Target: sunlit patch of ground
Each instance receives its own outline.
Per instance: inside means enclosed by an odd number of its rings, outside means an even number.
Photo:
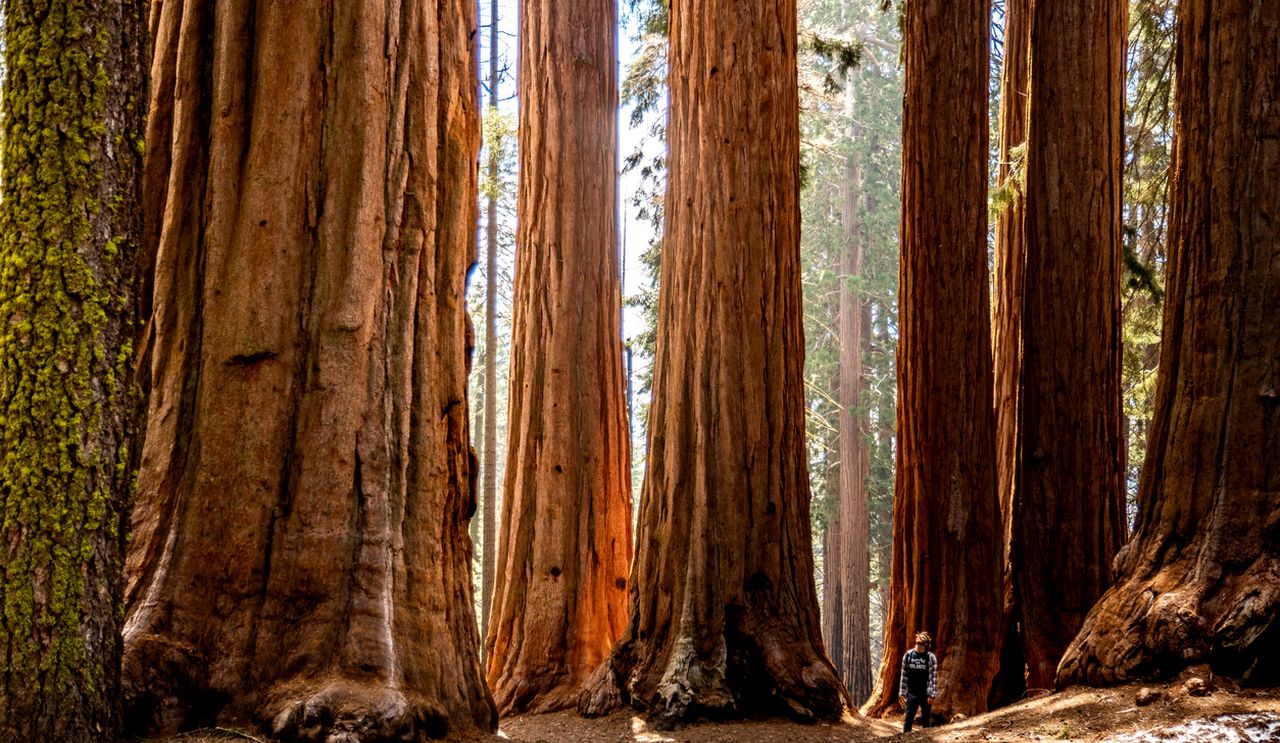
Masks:
[[[1077,687],[1031,699],[993,712],[901,736],[901,720],[871,720],[850,714],[838,723],[803,725],[781,720],[723,723],[704,722],[673,731],[656,731],[632,713],[619,713],[599,719],[584,719],[571,712],[503,719],[499,735],[468,739],[473,743],[860,743],[893,739],[909,743],[1076,741],[1119,743],[1280,743],[1280,688],[1242,690],[1229,681],[1216,682],[1201,668],[1164,683],[1099,689]],[[227,731],[203,731],[197,734],[167,740],[163,743],[225,743],[250,740],[274,743],[259,734]],[[1187,690],[1187,679],[1197,674],[1209,680],[1209,694],[1198,697]],[[1154,702],[1139,706],[1135,700],[1144,686],[1157,694]]]

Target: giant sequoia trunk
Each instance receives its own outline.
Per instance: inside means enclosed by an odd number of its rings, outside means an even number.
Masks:
[[[0,740],[84,743],[115,737],[119,731],[120,606],[127,505],[136,461],[134,436],[139,405],[133,393],[132,353],[138,322],[140,211],[138,207],[145,80],[143,3],[126,0],[27,2],[12,0],[4,4],[3,177],[0,195],[0,508],[6,539],[0,556]]]
[[[1137,530],[1117,560],[1118,580],[1093,609],[1059,665],[1058,683],[1108,683],[1153,674],[1172,674],[1189,663],[1210,662],[1216,671],[1259,682],[1280,680],[1280,470],[1275,453],[1280,449],[1280,290],[1280,145],[1280,3],[1229,0],[1222,2],[1183,2],[1179,7],[1175,166],[1171,203],[1170,260],[1158,387],[1147,460],[1142,473]]]
[[[520,185],[507,468],[493,618],[487,638],[489,683],[502,714],[551,711],[573,706],[586,679],[606,657],[625,624],[627,574],[631,555],[630,467],[620,326],[621,308],[616,220],[616,8],[614,0],[553,3],[525,0],[520,13]]]
[[[1022,339],[1011,553],[1029,685],[1033,688],[1052,688],[1058,662],[1092,605],[1109,585],[1111,562],[1122,541],[1124,527],[1123,450],[1120,398],[1120,304],[1123,71],[1126,30],[1126,0],[1072,0],[1068,2],[1032,2],[1030,25],[1030,100],[1028,113]]]
[[[989,11],[988,0],[921,0],[907,4],[905,12],[905,100],[903,140],[902,260],[900,278],[899,406],[891,598],[885,626],[884,653],[874,694],[863,710],[881,716],[897,701],[900,660],[916,631],[930,631],[938,642],[940,696],[936,708],[942,715],[982,712],[998,665],[1001,634],[1001,527],[994,468],[994,420],[986,248],[987,106]]]
[[[480,672],[466,525],[475,503],[468,445],[466,388],[469,330],[462,290],[474,252],[477,122],[473,62],[474,2],[211,3],[206,0],[172,0],[153,6],[155,52],[144,192],[148,238],[157,246],[154,312],[148,331],[151,393],[128,562],[125,692],[136,730],[169,731],[219,720],[261,722],[281,740],[388,740],[494,726],[496,717]]]
[[[840,609],[842,613],[840,645],[828,648],[841,656],[837,665],[853,704],[864,702],[871,692],[871,667],[869,633],[870,605],[869,520],[866,483],[869,466],[869,453],[864,422],[867,417],[862,408],[863,377],[862,362],[863,339],[867,331],[863,324],[863,304],[853,290],[851,282],[862,273],[863,255],[859,208],[862,195],[862,176],[857,153],[851,154],[847,163],[842,221],[845,234],[845,249],[841,252],[839,303],[839,412],[838,423],[840,453],[839,490],[841,543],[839,553],[842,585]]]
[[[997,184],[1007,197],[995,223],[993,326],[994,391],[996,420],[996,461],[997,487],[1003,524],[1004,562],[1004,633],[1000,671],[991,695],[994,705],[1018,700],[1026,690],[1025,665],[1019,630],[1019,615],[1010,556],[1012,533],[1015,461],[1017,448],[1017,420],[1022,354],[1022,322],[1023,275],[1026,257],[1023,183],[1025,176],[1026,115],[1029,95],[1028,46],[1031,0],[1006,0],[1005,7],[998,152],[1000,156]]]
[[[669,170],[657,348],[646,479],[643,487],[628,629],[582,701],[584,711],[599,712],[619,695],[663,724],[701,716],[789,715],[802,719],[838,717],[846,697],[822,646],[813,573],[804,433],[803,339],[799,249],[799,163],[795,1],[785,0],[676,0],[671,7]]]

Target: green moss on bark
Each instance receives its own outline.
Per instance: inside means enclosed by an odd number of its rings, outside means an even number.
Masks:
[[[137,401],[130,399],[131,342],[137,326],[135,292],[138,152],[113,144],[137,137],[141,115],[127,100],[141,100],[141,2],[8,0],[5,4],[6,77],[3,93],[2,197],[0,201],[0,495],[5,543],[0,553],[0,739],[97,740],[111,735],[117,723],[113,694],[118,687],[120,574],[125,511],[132,474],[128,449]]]

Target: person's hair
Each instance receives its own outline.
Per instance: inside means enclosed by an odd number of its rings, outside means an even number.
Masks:
[[[915,635],[915,642],[924,644],[927,647],[932,644],[932,639],[929,633],[922,630]]]

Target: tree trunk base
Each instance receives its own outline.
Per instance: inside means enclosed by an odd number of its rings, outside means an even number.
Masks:
[[[1280,681],[1280,565],[1265,556],[1246,571],[1226,581],[1219,576],[1185,572],[1185,563],[1167,567],[1149,579],[1131,579],[1112,588],[1093,609],[1059,666],[1057,681],[1059,688],[1070,684],[1111,685],[1139,678],[1170,676],[1193,664],[1208,662],[1215,673],[1241,679],[1244,683],[1264,685]]]
[[[577,710],[580,715],[590,718],[605,716],[623,707],[625,703],[617,678],[612,659],[606,659],[591,675],[578,696]]]
[[[409,743],[425,738],[438,739],[449,734],[448,716],[442,710],[420,700],[412,701],[400,690],[382,685],[378,681],[335,678],[296,691],[273,695],[277,698],[265,708],[262,717],[269,722],[273,736],[284,743]]]
[[[603,716],[627,704],[642,712],[656,730],[670,730],[699,719],[721,720],[779,715],[806,723],[840,718],[849,702],[829,660],[770,639],[760,639],[740,634],[728,653],[723,648],[708,660],[699,656],[693,639],[685,636],[673,642],[674,647],[657,683],[645,682],[654,675],[635,665],[626,684],[619,683],[628,676],[617,664],[627,664],[626,657],[635,658],[634,649],[624,647],[596,670],[579,697],[578,712],[588,717]]]

